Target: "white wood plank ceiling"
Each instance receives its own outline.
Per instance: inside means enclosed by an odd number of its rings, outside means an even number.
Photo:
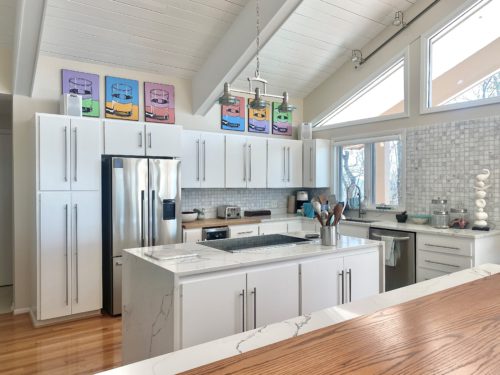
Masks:
[[[60,57],[154,72],[190,79],[200,68],[211,51],[249,0],[47,0],[47,9],[41,46],[41,53]],[[278,94],[287,89],[292,97],[305,97],[347,60],[352,50],[361,48],[392,23],[395,11],[405,10],[418,0],[305,0],[261,50],[261,75],[270,82],[269,91]],[[256,64],[252,61],[234,82],[235,86],[247,88],[247,76],[253,76]]]
[[[16,5],[15,1],[9,0],[0,0],[0,48],[6,48],[11,49],[13,46],[13,37],[15,28],[16,14]]]

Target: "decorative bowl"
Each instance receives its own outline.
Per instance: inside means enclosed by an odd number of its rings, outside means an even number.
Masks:
[[[429,219],[429,215],[422,215],[416,214],[418,215],[410,215],[409,217],[409,221],[414,224],[417,224],[422,225],[428,223]]]
[[[183,211],[182,214],[182,222],[192,222],[196,220],[197,220],[198,214],[197,212],[191,211]]]

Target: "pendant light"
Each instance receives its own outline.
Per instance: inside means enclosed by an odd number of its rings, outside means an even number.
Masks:
[[[278,108],[278,112],[289,112],[295,110],[296,106],[289,104],[288,94],[285,90],[281,96],[267,93],[267,86],[268,82],[260,76],[260,13],[259,0],[256,0],[256,68],[254,77],[248,77],[249,86],[249,90],[244,90],[232,88],[228,82],[224,83],[224,91],[222,96],[218,100],[219,104],[224,105],[233,105],[238,102],[237,98],[231,93],[241,93],[249,95],[254,95],[254,98],[250,100],[249,107],[253,109],[265,109],[269,104],[265,99],[265,97],[282,99],[282,101]],[[253,91],[253,83],[262,85],[263,91],[258,86]]]

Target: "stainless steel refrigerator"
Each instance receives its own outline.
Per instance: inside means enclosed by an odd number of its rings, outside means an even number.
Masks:
[[[121,279],[122,253],[124,249],[177,243],[181,242],[181,213],[180,160],[169,159],[119,157],[107,156],[103,158],[102,172],[103,176],[103,198],[102,202],[103,212],[103,284],[104,310],[112,315],[121,315]]]

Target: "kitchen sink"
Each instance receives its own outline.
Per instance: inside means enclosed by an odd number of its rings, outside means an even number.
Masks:
[[[369,220],[360,218],[347,218],[343,220],[349,222],[369,223],[373,223],[377,221],[373,220]]]

